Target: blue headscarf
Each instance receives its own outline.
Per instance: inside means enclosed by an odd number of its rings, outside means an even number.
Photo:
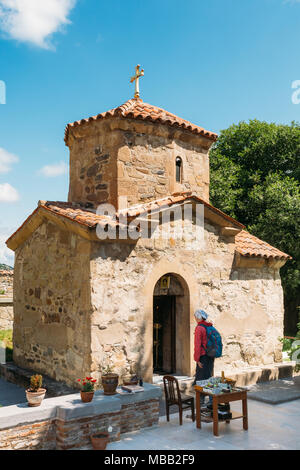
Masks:
[[[203,310],[199,309],[195,311],[195,315],[199,320],[200,322],[202,317],[203,320],[207,320],[208,316],[208,314]]]

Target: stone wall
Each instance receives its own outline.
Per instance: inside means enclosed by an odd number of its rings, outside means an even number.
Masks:
[[[12,297],[13,293],[13,271],[6,271],[0,270],[0,299],[2,295],[6,297]]]
[[[14,297],[14,360],[17,365],[31,369],[37,372],[44,373],[57,380],[63,380],[71,386],[76,384],[76,379],[90,372],[90,357],[89,353],[90,345],[90,317],[89,244],[79,236],[61,229],[56,225],[50,222],[44,222],[34,233],[16,252],[15,264]]]
[[[0,330],[5,330],[13,328],[13,303],[12,299],[13,295],[13,271],[0,271]]]
[[[84,128],[80,130],[81,134],[76,140],[71,140],[70,149],[70,180],[68,200],[72,202],[79,202],[97,206],[99,203],[108,202],[117,205],[117,163],[116,165],[118,147],[120,144],[121,134],[117,131],[106,133],[107,127],[106,123],[101,122],[91,125],[94,129],[94,133],[87,133]]]
[[[13,329],[13,301],[9,299],[1,299],[1,296],[0,298],[0,330],[8,330]]]
[[[128,206],[161,198],[178,191],[192,191],[208,201],[209,197],[209,169],[208,150],[201,146],[201,140],[198,145],[173,139],[168,136],[147,134],[144,129],[141,125],[140,132],[125,132],[123,136],[123,144],[118,153],[118,196],[127,196]],[[182,158],[182,182],[176,182],[176,157]]]
[[[69,140],[70,154],[70,178],[69,201],[85,203],[97,205],[104,202],[109,202],[117,209],[125,206],[160,198],[177,191],[193,191],[208,201],[209,197],[209,163],[208,152],[211,142],[207,139],[172,130],[166,126],[134,121],[113,119],[114,120],[94,121],[85,126],[80,126],[72,129],[72,136]],[[182,183],[176,183],[175,173],[176,163],[176,157],[180,157],[182,161]],[[127,203],[123,200],[127,197]]]
[[[69,450],[81,448],[91,448],[90,435],[100,431],[107,431],[111,427],[109,442],[119,440],[122,433],[133,431],[159,424],[159,400],[162,394],[160,387],[144,384],[145,391],[131,396],[125,395],[105,396],[100,391],[96,392],[92,402],[84,404],[80,401],[79,394],[71,395],[64,397],[45,399],[40,407],[35,409],[23,407],[21,408],[16,405],[0,409],[0,450]]]
[[[193,315],[196,308],[204,308],[209,314],[211,319],[222,335],[224,346],[224,356],[216,361],[216,368],[231,367],[235,368],[258,364],[268,364],[281,360],[281,344],[277,338],[283,334],[283,296],[278,267],[264,261],[260,268],[235,268],[235,251],[234,238],[220,235],[219,228],[206,221],[205,226],[205,248],[189,250],[185,240],[175,240],[170,236],[167,240],[159,239],[139,240],[136,245],[127,245],[120,242],[93,245],[91,270],[92,278],[92,372],[97,374],[100,364],[113,364],[118,372],[136,370],[136,365],[149,381],[152,376],[153,305],[153,294],[156,282],[162,275],[173,273],[187,290],[188,303],[181,313],[180,330],[184,332],[177,347],[179,354],[183,355],[184,370],[179,372],[190,375],[194,372],[193,349],[193,334],[195,326]]]
[[[56,450],[56,420],[50,420],[32,423],[24,425],[12,426],[3,430],[0,430],[0,450]]]

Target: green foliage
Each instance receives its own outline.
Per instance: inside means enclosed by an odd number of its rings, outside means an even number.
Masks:
[[[0,295],[4,295],[5,294],[5,290],[1,289],[0,291]]]
[[[108,365],[102,368],[102,375],[108,375],[112,373],[113,373],[113,368],[109,365]]]
[[[0,263],[0,270],[5,270],[9,271],[14,269],[12,267],[2,263]]]
[[[30,391],[35,392],[37,392],[42,386],[42,375],[40,375],[36,374],[36,375],[31,376],[30,381]]]
[[[283,351],[287,351],[289,357],[291,361],[296,361],[295,371],[297,372],[300,371],[300,321],[297,325],[298,330],[295,339],[280,338],[280,340],[283,344]]]
[[[291,349],[293,341],[292,339],[284,338],[279,338],[280,342],[282,342],[283,348],[282,346],[282,351],[285,352],[289,352]]]
[[[12,334],[12,330],[0,330],[0,342],[4,342],[6,349],[6,360],[7,362],[11,362],[13,359],[13,351]]]
[[[90,392],[94,391],[94,388],[97,381],[91,377],[87,377],[83,379],[78,379],[78,382],[81,383],[82,387],[82,391],[85,392]]]
[[[293,318],[297,319],[297,313],[295,309],[300,302],[300,245],[299,241],[300,229],[300,124],[293,122],[289,125],[280,125],[252,120],[248,123],[242,122],[222,131],[218,140],[210,152],[211,178],[211,200],[212,204],[243,223],[250,232],[293,257],[281,270],[281,275],[285,296],[286,303],[293,303]]]

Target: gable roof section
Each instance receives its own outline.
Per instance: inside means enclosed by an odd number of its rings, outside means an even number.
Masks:
[[[14,250],[42,223],[45,217],[58,223],[61,218],[60,225],[64,225],[65,221],[72,225],[67,226],[74,229],[78,233],[86,238],[91,238],[92,233],[96,230],[97,225],[116,227],[123,230],[128,230],[129,227],[119,221],[120,215],[127,215],[129,219],[133,219],[139,216],[146,215],[152,210],[160,211],[173,205],[192,201],[204,204],[205,209],[219,218],[219,220],[223,219],[224,227],[230,223],[241,231],[236,235],[235,240],[236,251],[243,256],[247,256],[280,259],[292,259],[289,255],[280,251],[274,247],[245,231],[243,225],[197,196],[190,193],[178,193],[167,197],[144,204],[141,204],[121,210],[116,214],[116,220],[104,215],[97,215],[95,210],[86,208],[74,203],[47,201],[39,201],[39,205],[35,211],[27,218],[23,224],[6,242],[8,247]],[[74,228],[79,225],[79,230]],[[93,239],[97,240],[96,234]]]
[[[291,256],[281,251],[244,230],[243,230],[237,234],[235,239],[236,247],[237,252],[244,256],[251,257],[259,257],[281,259],[292,259]]]
[[[109,118],[118,117],[141,120],[155,123],[159,123],[183,129],[195,134],[201,135],[213,141],[217,140],[217,134],[206,130],[205,129],[179,117],[161,108],[145,103],[140,99],[131,99],[122,105],[97,115],[67,124],[65,131],[65,137],[64,139],[67,146],[68,144],[68,138],[70,129],[92,121],[100,120]]]

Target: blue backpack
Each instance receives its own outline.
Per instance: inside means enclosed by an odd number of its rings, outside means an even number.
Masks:
[[[206,355],[210,357],[217,358],[221,357],[222,355],[222,348],[223,348],[221,336],[219,332],[212,326],[200,325],[203,326],[206,330],[207,336],[207,340]]]

